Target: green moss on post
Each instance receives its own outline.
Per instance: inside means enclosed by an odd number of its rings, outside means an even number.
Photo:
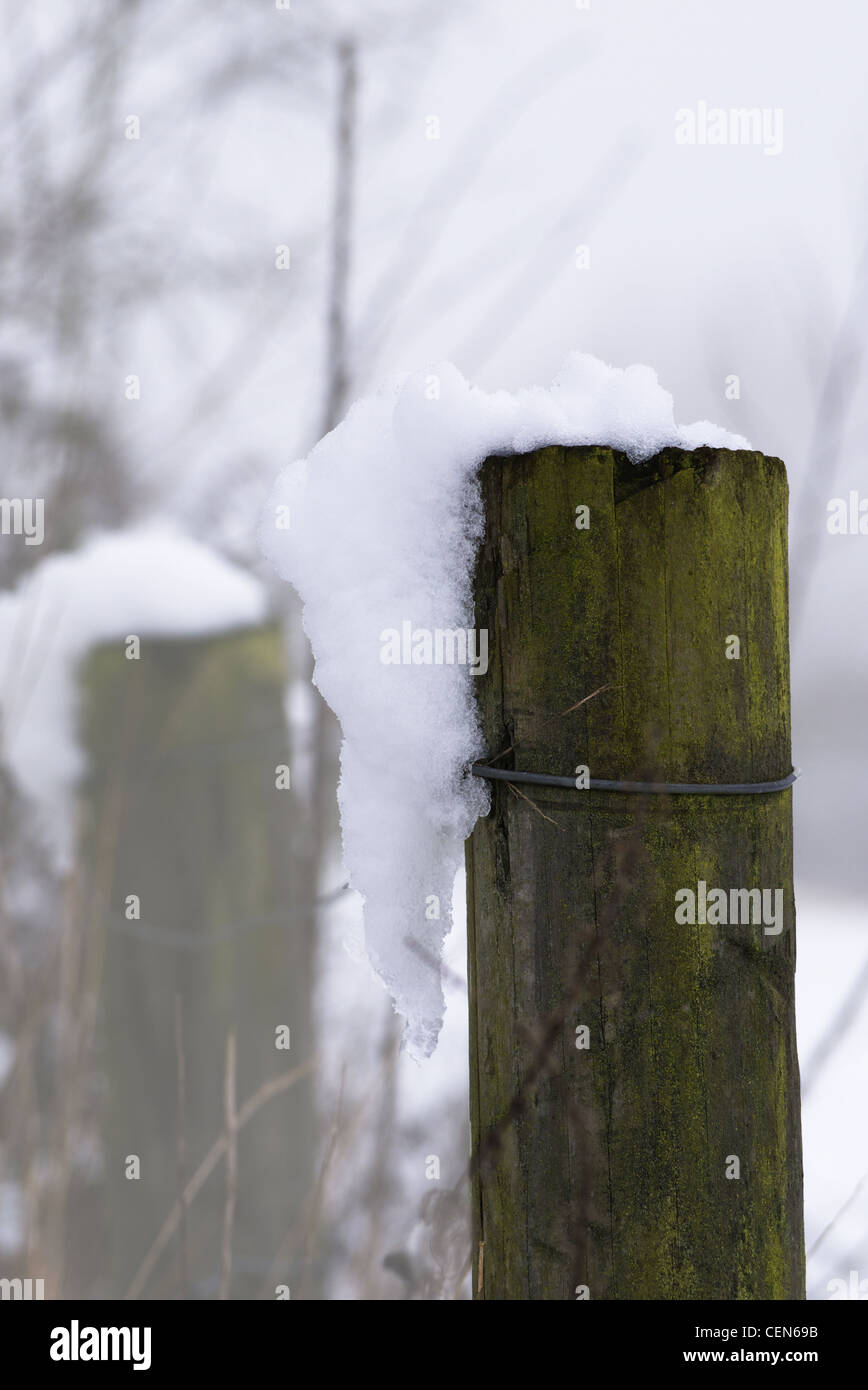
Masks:
[[[522,786],[523,798],[496,782],[490,815],[478,824],[468,845],[472,1126],[479,1162],[475,1178],[475,1292],[483,1298],[532,1299],[591,1299],[804,1299],[801,1145],[794,1009],[795,915],[792,885],[791,792],[739,797],[654,796]],[[787,483],[783,463],[753,452],[667,450],[637,469],[610,448],[586,447],[487,460],[481,475],[487,524],[476,575],[476,625],[489,630],[491,665],[475,688],[490,755],[515,745],[497,766],[566,776],[585,764],[594,778],[743,783],[780,778],[791,768],[787,600]],[[783,890],[783,929],[774,935],[755,923],[676,923],[676,891],[711,887]],[[563,712],[603,684],[612,687],[567,716]],[[576,529],[576,507],[590,507],[590,529]]]

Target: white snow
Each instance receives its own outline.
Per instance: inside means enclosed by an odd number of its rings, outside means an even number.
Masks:
[[[304,600],[304,623],[315,654],[315,682],[341,722],[343,739],[339,795],[345,860],[352,883],[365,899],[365,936],[368,955],[406,1021],[405,1043],[418,1059],[433,1052],[443,1019],[440,954],[450,924],[452,888],[467,835],[488,804],[483,783],[463,775],[467,764],[482,753],[470,667],[429,661],[421,641],[410,664],[383,664],[386,631],[439,632],[472,627],[471,567],[483,526],[475,474],[488,455],[524,452],[548,444],[608,443],[638,461],[666,446],[748,448],[747,441],[707,422],[677,426],[671,397],[648,366],[615,369],[586,354],[571,354],[551,388],[489,393],[473,387],[450,364],[399,378],[352,408],[342,424],[278,477],[259,532],[264,551]]]
[[[798,957],[796,976],[797,1026],[803,1088],[802,1107],[805,1201],[805,1232],[808,1251],[808,1299],[828,1299],[833,1291],[829,1281],[842,1279],[849,1289],[852,1268],[864,1260],[864,1234],[868,1220],[868,1170],[865,1106],[852,1103],[865,1089],[865,1058],[868,1054],[868,1011],[863,1000],[847,1028],[836,1026],[836,1039],[821,1070],[815,1070],[817,1052],[868,960],[865,902],[854,899],[836,900],[813,884],[796,882]],[[862,1265],[857,1274],[857,1283],[868,1277],[868,1270]],[[842,1212],[830,1231],[825,1228]]]
[[[266,595],[260,583],[167,521],[153,520],[126,531],[97,534],[78,551],[51,555],[25,578],[15,591],[0,594],[0,755],[16,783],[35,808],[37,826],[61,870],[69,866],[73,849],[73,802],[76,783],[83,770],[83,756],[77,742],[77,669],[80,659],[97,644],[128,637],[177,637],[210,633],[260,622],[266,613]]]

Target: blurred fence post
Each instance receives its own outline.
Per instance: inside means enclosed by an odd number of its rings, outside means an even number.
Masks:
[[[139,660],[127,660],[122,641],[95,651],[82,673],[82,732],[91,771],[84,793],[82,844],[83,917],[102,949],[99,1055],[106,1081],[104,1148],[107,1240],[112,1250],[110,1286],[104,1296],[123,1297],[186,1182],[224,1131],[224,1071],[229,1033],[234,1034],[238,1109],[266,1083],[311,1059],[315,907],[294,901],[295,796],[278,769],[289,765],[283,698],[286,679],[281,631],[270,626],[192,640],[142,640]],[[239,1134],[231,1235],[224,1250],[224,1214],[229,1209],[222,1161],[202,1187],[141,1289],[144,1297],[217,1297],[223,1270],[232,1298],[274,1297],[277,1285],[291,1285],[302,1258],[304,1205],[312,1186],[315,1136],[311,1075],[270,1100]]]
[[[794,1012],[795,927],[790,790],[756,795],[652,794],[492,782],[492,808],[468,841],[472,1125],[474,1142],[474,1295],[494,1299],[804,1299],[799,1083]],[[584,778],[695,783],[765,782],[785,777],[791,769],[787,595],[787,482],[782,462],[751,452],[667,450],[639,468],[608,448],[549,449],[484,463],[481,476],[487,523],[476,574],[476,625],[488,629],[492,663],[475,687],[490,759],[495,767]]]

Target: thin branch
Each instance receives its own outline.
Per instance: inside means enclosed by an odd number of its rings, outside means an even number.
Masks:
[[[825,1238],[834,1228],[840,1219],[852,1205],[868,1178],[868,1170],[866,1170],[845,1202],[816,1239],[807,1252],[807,1259],[811,1259]]]
[[[551,281],[563,269],[565,252],[572,254],[578,230],[584,240],[608,211],[640,164],[644,150],[634,136],[622,135],[614,147],[598,163],[579,197],[552,227],[545,241],[535,248],[535,254],[520,265],[498,294],[497,303],[488,307],[484,316],[454,352],[453,358],[468,375],[477,375],[491,356],[514,334],[528,313],[538,308]]]
[[[515,785],[510,782],[506,784],[512,792],[525,801],[545,820],[559,830],[563,830],[563,827],[544,813],[538,805]]]
[[[236,1102],[236,1047],[234,1030],[230,1030],[227,1037],[224,1090],[224,1116],[226,1143],[226,1176],[220,1288],[219,1297],[222,1302],[228,1300],[231,1280],[232,1242],[237,1191],[237,1125]]]
[[[802,1075],[801,1093],[804,1100],[816,1084],[818,1076],[844,1040],[859,1017],[868,995],[868,958],[859,973],[804,1067]]]
[[[162,1253],[179,1227],[182,1213],[182,1203],[179,1199],[173,1206],[141,1263],[124,1296],[125,1300],[134,1300],[140,1297]],[[268,1101],[289,1089],[313,1070],[318,1062],[315,1057],[291,1070],[262,1084],[237,1113],[236,1132],[240,1132],[253,1117]],[[183,1196],[183,1204],[188,1208],[217,1166],[227,1149],[227,1138],[224,1132],[214,1143],[187,1184]]]
[[[186,1179],[186,1063],[183,1024],[183,999],[179,991],[175,998],[175,1026],[177,1061],[177,1175],[180,1209],[179,1254],[180,1299],[185,1300],[188,1295],[188,1250],[187,1205],[185,1197]]]
[[[310,1216],[305,1244],[303,1286],[302,1295],[306,1292],[314,1260],[325,1190],[326,1180],[335,1152],[340,1131],[343,1109],[346,1071],[346,1067],[342,1068],[338,1095],[325,1153],[314,1190]]]
[[[533,58],[502,86],[465,133],[458,150],[431,185],[407,227],[399,251],[375,285],[362,316],[358,340],[369,356],[381,345],[395,312],[404,303],[409,289],[433,253],[452,215],[457,210],[491,152],[508,137],[510,131],[538,100],[549,95],[558,83],[575,74],[591,54],[585,38],[580,43],[566,44],[560,39]]]
[[[326,435],[338,423],[346,402],[349,383],[349,367],[347,359],[347,318],[356,155],[355,132],[358,82],[356,45],[352,40],[342,39],[335,46],[339,87],[335,141],[334,198],[331,228],[330,273],[327,313],[326,374],[326,394],[320,433]]]
[[[539,733],[552,723],[570,714],[601,693],[607,690],[616,688],[614,682],[600,687],[559,714],[551,717],[538,728]],[[485,765],[489,766],[494,762],[505,756],[522,745],[518,742],[510,745],[499,753],[488,759]]]

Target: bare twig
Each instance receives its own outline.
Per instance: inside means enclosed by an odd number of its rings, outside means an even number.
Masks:
[[[303,1296],[309,1282],[315,1255],[327,1175],[331,1165],[340,1132],[344,1098],[345,1080],[345,1068],[342,1068],[339,1090],[325,1153],[314,1190],[305,1246]]]
[[[181,1300],[186,1299],[188,1290],[188,1251],[187,1204],[185,1199],[186,1177],[186,1064],[183,1024],[183,999],[179,991],[175,998],[175,1027],[177,1062],[177,1174],[180,1209],[179,1252],[179,1279]]]
[[[563,711],[547,720],[539,728],[540,732],[556,721],[569,715],[594,698],[607,690],[616,688],[614,683],[603,685]],[[510,745],[488,760],[485,765],[490,765],[522,745],[517,742]]]
[[[804,1067],[802,1072],[801,1091],[803,1099],[810,1093],[824,1067],[843,1042],[858,1019],[868,997],[868,958],[862,967]]]
[[[236,1133],[241,1131],[260,1109],[270,1100],[289,1089],[313,1070],[317,1063],[317,1058],[312,1058],[303,1064],[264,1083],[238,1111],[235,1127]],[[141,1295],[162,1253],[179,1227],[182,1211],[181,1200],[175,1202],[139,1267],[124,1296],[126,1300],[134,1300]],[[227,1150],[227,1138],[224,1132],[214,1143],[187,1184],[183,1196],[184,1204],[189,1207]]]
[[[833,1230],[840,1219],[853,1204],[868,1179],[868,1170],[866,1170],[847,1199],[815,1240],[807,1252],[807,1258],[811,1258],[829,1233]]]
[[[224,1089],[224,1115],[226,1146],[226,1179],[221,1270],[220,1301],[228,1300],[231,1279],[232,1241],[237,1190],[237,1125],[236,1102],[236,1047],[234,1030],[230,1030],[227,1037]]]
[[[511,782],[507,784],[510,790],[526,802],[546,821],[551,824],[560,831],[564,828],[550,817],[546,815],[536,803]]]
[[[331,223],[330,278],[327,312],[326,393],[320,433],[326,434],[337,424],[345,406],[349,385],[349,366],[347,360],[347,324],[356,152],[355,130],[358,81],[356,44],[351,39],[340,39],[335,46],[339,90],[335,136],[334,203]]]

